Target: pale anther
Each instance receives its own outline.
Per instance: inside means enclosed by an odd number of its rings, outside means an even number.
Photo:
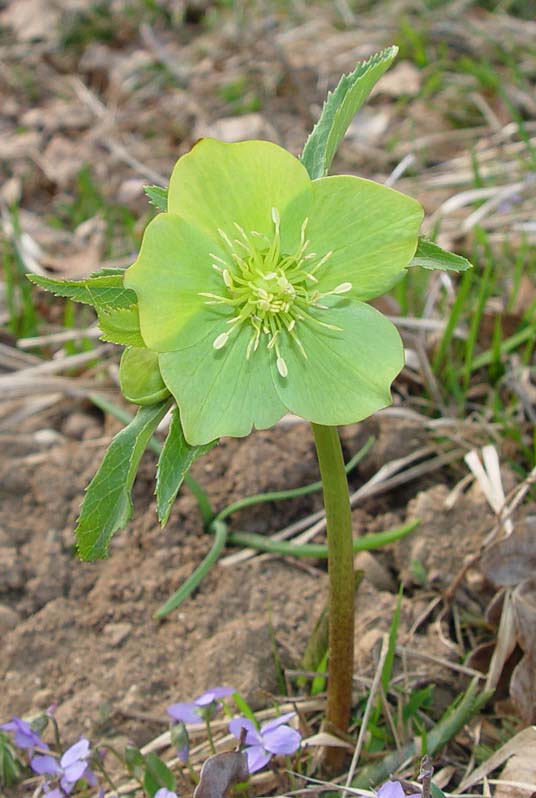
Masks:
[[[279,356],[276,361],[277,369],[282,378],[286,378],[288,375],[288,370],[287,365],[283,357]]]
[[[213,342],[213,348],[217,350],[222,349],[228,341],[229,335],[228,333],[222,333],[216,337],[216,338]]]
[[[353,289],[352,288],[352,283],[348,282],[343,282],[334,288],[331,293],[336,294],[343,294],[348,292]]]

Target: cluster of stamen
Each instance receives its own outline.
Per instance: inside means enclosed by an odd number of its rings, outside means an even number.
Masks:
[[[281,253],[280,218],[277,208],[272,208],[273,233],[272,238],[252,230],[249,235],[235,222],[237,237],[232,239],[222,229],[218,230],[229,259],[212,254],[212,266],[222,277],[224,291],[221,295],[210,293],[201,293],[207,304],[226,305],[234,311],[233,316],[227,321],[228,329],[217,336],[213,342],[214,349],[222,349],[236,330],[244,323],[251,325],[251,335],[246,351],[248,359],[259,347],[261,341],[265,340],[267,348],[275,353],[277,370],[282,377],[288,377],[288,368],[280,350],[281,335],[286,332],[294,341],[303,356],[308,357],[298,335],[299,322],[304,320],[331,330],[341,330],[334,325],[319,320],[309,312],[310,308],[328,309],[320,301],[328,295],[343,294],[351,290],[353,284],[346,282],[323,294],[316,287],[318,280],[315,274],[330,260],[331,251],[320,257],[314,252],[309,252],[309,243],[306,238],[307,217],[301,228],[300,241],[296,252],[292,254]]]

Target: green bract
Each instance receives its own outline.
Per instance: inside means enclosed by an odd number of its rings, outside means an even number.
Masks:
[[[311,181],[302,162],[274,143],[256,141],[228,144],[205,138],[177,162],[169,185],[168,212],[159,214],[147,227],[138,259],[125,275],[124,285],[138,295],[141,334],[148,349],[157,352],[161,376],[177,402],[186,439],[191,444],[201,445],[221,436],[246,436],[253,426],[266,429],[289,411],[321,425],[336,425],[357,422],[390,403],[390,384],[403,366],[403,348],[395,327],[366,301],[389,290],[399,280],[415,253],[423,211],[418,201],[371,181],[351,176],[324,177]]]

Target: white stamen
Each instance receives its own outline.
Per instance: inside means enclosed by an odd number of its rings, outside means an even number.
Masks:
[[[282,378],[286,378],[288,375],[288,370],[287,365],[283,357],[279,356],[276,361],[277,369]]]
[[[217,337],[213,342],[213,348],[217,350],[222,349],[228,341],[229,337],[229,333],[224,332],[217,336]]]
[[[220,228],[218,228],[218,232],[220,236],[227,245],[231,251],[233,248],[232,243],[225,231]]]
[[[230,273],[228,269],[224,269],[222,274],[225,285],[230,289],[233,287],[233,281]]]
[[[277,229],[279,228],[280,222],[280,216],[278,211],[277,208],[273,207],[271,212],[272,220]]]
[[[348,282],[343,282],[334,288],[331,293],[334,294],[343,294],[348,292],[353,289],[352,288],[352,283]]]

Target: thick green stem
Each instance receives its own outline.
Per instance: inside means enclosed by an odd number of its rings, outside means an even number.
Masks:
[[[345,733],[348,729],[351,707],[354,646],[354,577],[351,514],[348,487],[339,435],[335,427],[312,424],[322,482],[327,525],[329,592],[328,600],[329,624],[329,652],[326,727],[334,732]],[[342,749],[331,748],[325,758],[326,763],[332,770],[342,763]]]

